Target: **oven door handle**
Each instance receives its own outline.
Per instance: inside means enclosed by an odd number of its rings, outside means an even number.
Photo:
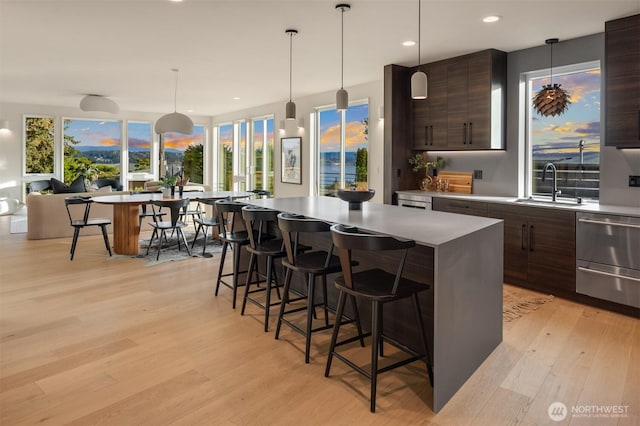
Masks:
[[[640,278],[637,278],[629,276],[618,274],[607,272],[579,266],[578,269],[584,272],[598,274],[616,278],[624,279],[632,281],[640,282]]]
[[[640,225],[623,223],[619,222],[613,222],[601,221],[589,219],[580,219],[577,221],[584,223],[596,224],[601,225],[608,225],[622,227],[631,228],[635,228],[640,229]]]

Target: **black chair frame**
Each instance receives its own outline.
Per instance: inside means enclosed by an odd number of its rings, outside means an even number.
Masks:
[[[328,250],[318,250],[309,252],[300,249],[299,241],[301,234],[310,233],[326,233],[330,231],[331,224],[321,221],[287,213],[279,213],[278,218],[278,224],[283,237],[287,256],[282,262],[285,272],[285,282],[275,335],[275,339],[279,338],[282,322],[305,337],[305,363],[309,363],[311,338],[312,333],[332,328],[334,324],[329,322],[329,310],[335,314],[337,312],[327,304],[327,274],[341,272],[339,258],[333,254],[333,242]],[[307,289],[305,294],[291,288],[291,281],[294,273],[300,273],[306,277]],[[306,311],[306,326],[304,330],[284,316],[302,311]],[[356,323],[359,335],[363,334],[359,318],[355,297],[350,297],[355,319],[348,318],[341,324]],[[313,328],[313,318],[317,319],[316,307],[322,307],[324,312],[324,325]],[[317,276],[321,276],[322,301],[315,302],[316,280]],[[305,299],[306,305],[286,310],[286,305]],[[293,292],[297,297],[292,299],[288,296]],[[364,347],[363,337],[360,344]]]
[[[65,198],[65,205],[71,225],[74,229],[74,231],[70,253],[70,260],[74,259],[75,250],[77,245],[79,234],[81,229],[88,226],[99,226],[101,229],[106,249],[111,257],[112,253],[106,227],[107,225],[111,224],[111,220],[106,218],[90,218],[90,209],[93,202],[92,198],[85,197],[73,196]],[[73,205],[83,205],[84,209],[82,219],[74,219],[70,206]]]
[[[270,312],[271,307],[280,305],[281,296],[280,291],[281,285],[274,270],[274,259],[286,256],[283,240],[268,232],[269,226],[277,225],[277,216],[279,212],[271,209],[249,205],[242,208],[242,215],[245,223],[245,227],[248,231],[249,243],[247,250],[250,254],[250,258],[241,313],[243,316],[248,301],[264,310],[264,332],[268,331]],[[258,256],[264,256],[266,261],[265,274],[260,272],[258,266]],[[258,292],[266,294],[264,304],[250,295]],[[271,302],[271,294],[273,289],[277,291],[278,302]],[[264,282],[265,288],[259,285]],[[254,273],[256,280],[252,280]],[[258,286],[252,289],[252,285]]]
[[[151,247],[155,238],[158,237],[156,260],[159,260],[163,239],[167,241],[166,231],[171,229],[172,233],[176,231],[178,235],[177,238],[178,250],[182,249],[180,241],[182,240],[189,256],[191,256],[191,252],[184,233],[182,229],[187,225],[179,220],[181,211],[188,203],[190,199],[179,199],[177,200],[152,200],[150,203],[153,213],[153,221],[151,225],[153,228],[153,232],[147,248],[146,254],[148,255]],[[159,221],[160,208],[165,208],[169,209],[171,221]]]
[[[349,228],[342,225],[332,225],[331,230],[332,238],[341,261],[343,275],[335,280],[336,287],[340,290],[337,309],[337,317],[331,340],[324,377],[329,377],[333,357],[337,358],[366,377],[371,381],[370,404],[370,411],[375,412],[377,379],[377,375],[419,360],[425,360],[429,383],[433,386],[433,374],[427,340],[418,297],[418,293],[429,289],[428,285],[403,278],[402,273],[409,250],[415,246],[415,242],[410,240],[402,240],[389,236],[361,232],[356,228]],[[371,370],[367,371],[336,351],[337,347],[353,341],[357,338],[350,338],[338,342],[340,323],[347,295],[351,295],[371,302],[372,314],[371,331],[364,335],[372,337],[371,350]],[[383,334],[383,304],[410,297],[412,299],[422,346],[423,353],[419,353],[389,336]],[[391,250],[403,251],[402,256],[395,275],[379,269],[374,269],[353,273],[351,267],[352,250],[374,251]],[[381,368],[378,367],[378,357],[384,355],[382,342],[387,342],[407,353],[409,357]]]
[[[202,216],[193,218],[195,227],[195,235],[191,246],[192,250],[196,242],[199,234],[202,229],[204,237],[202,253],[204,257],[206,255],[206,251],[208,235],[208,231],[209,227],[213,227],[218,228],[218,233],[219,235],[222,231],[216,212],[215,206],[216,204],[216,199],[200,199],[199,202],[205,205],[211,206],[213,210],[213,213],[211,217],[204,217]]]
[[[221,284],[231,289],[233,293],[232,300],[232,306],[235,310],[237,299],[237,293],[238,287],[244,285],[239,282],[239,275],[248,272],[248,270],[240,271],[240,248],[249,244],[248,231],[239,229],[238,223],[242,222],[242,209],[246,204],[236,201],[223,199],[216,201],[215,209],[220,228],[219,239],[223,243],[219,268],[215,291],[215,296],[218,296],[219,290]],[[233,268],[231,273],[223,273],[223,268],[228,248],[233,251]],[[231,284],[222,278],[232,276]]]

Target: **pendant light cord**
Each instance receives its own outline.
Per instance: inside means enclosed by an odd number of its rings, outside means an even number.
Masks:
[[[341,89],[343,89],[343,85],[344,65],[344,13],[345,11],[343,6],[341,9]]]
[[[553,44],[555,43],[550,43],[550,86],[553,87]]]
[[[176,74],[175,80],[174,99],[174,112],[177,112],[177,99],[178,81],[178,75],[179,69],[173,69],[173,70]]]
[[[418,69],[420,69],[421,61],[421,0],[418,0],[419,5],[418,22]]]
[[[292,44],[293,32],[291,32],[289,33],[290,37],[290,95],[289,100],[291,103],[292,95]]]

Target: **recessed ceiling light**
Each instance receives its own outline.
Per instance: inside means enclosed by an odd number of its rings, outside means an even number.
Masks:
[[[483,17],[483,22],[488,23],[493,23],[498,21],[502,18],[501,17],[496,15],[492,15],[484,18]]]
[[[412,40],[407,40],[402,43],[403,46],[410,47],[416,45],[416,42]]]
[[[240,100],[240,97],[236,96],[231,99],[235,100]]]
[[[175,2],[181,2],[184,0],[170,0],[168,1]]]
[[[192,113],[193,111],[193,109],[187,109],[186,112],[188,113]],[[173,1],[175,0],[171,0]]]

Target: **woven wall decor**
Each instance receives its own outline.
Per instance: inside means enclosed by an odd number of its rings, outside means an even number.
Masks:
[[[553,84],[553,44],[558,43],[559,39],[555,38],[545,40],[546,44],[550,45],[550,84],[544,85],[540,91],[532,99],[534,109],[542,116],[555,116],[563,114],[571,103],[570,96],[568,92],[561,88],[561,84]]]

